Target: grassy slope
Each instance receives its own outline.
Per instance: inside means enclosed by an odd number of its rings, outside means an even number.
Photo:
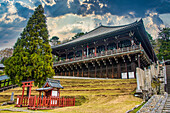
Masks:
[[[76,104],[81,106],[60,108],[52,110],[46,110],[49,112],[59,112],[63,113],[64,112],[68,113],[77,112],[75,113],[83,112],[104,113],[110,113],[110,112],[114,113],[121,112],[123,113],[132,108],[136,105],[141,104],[142,100],[133,96],[132,93],[135,90],[136,86],[136,80],[134,79],[125,80],[121,79],[111,80],[87,80],[67,79],[59,79],[61,83],[61,84],[65,88],[61,90],[61,96],[75,96],[76,98]],[[22,89],[20,88],[14,88],[16,89],[11,89],[0,93],[0,102],[5,101],[2,99],[9,99],[12,92],[16,95],[21,95]],[[32,87],[32,95],[38,95],[38,92],[35,91],[36,87]],[[84,104],[80,105],[80,103]],[[26,95],[26,90],[25,93]]]

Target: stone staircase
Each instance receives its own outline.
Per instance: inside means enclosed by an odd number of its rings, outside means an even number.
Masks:
[[[169,94],[164,107],[162,113],[170,113],[170,96]]]

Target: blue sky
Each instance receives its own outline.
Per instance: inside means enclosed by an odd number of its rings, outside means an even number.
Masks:
[[[146,30],[156,39],[158,33],[161,28],[170,26],[170,0],[112,0],[0,0],[0,50],[9,47],[13,47],[16,41],[26,24],[29,18],[33,13],[34,9],[40,4],[44,5],[45,13],[47,18],[47,22],[49,33],[49,40],[53,36],[58,36],[61,41],[67,38],[71,38],[73,36],[78,32],[87,32],[97,27],[101,24],[106,25],[110,25],[114,26],[117,25],[121,25],[131,23],[142,18],[143,18]]]

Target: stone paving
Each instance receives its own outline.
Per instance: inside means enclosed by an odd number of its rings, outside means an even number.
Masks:
[[[162,112],[164,108],[164,106],[168,97],[168,94],[166,93],[163,95],[155,95],[151,97],[148,101],[137,113],[162,113]],[[169,101],[170,103],[170,98]]]
[[[167,99],[164,107],[162,113],[170,113],[170,94]]]

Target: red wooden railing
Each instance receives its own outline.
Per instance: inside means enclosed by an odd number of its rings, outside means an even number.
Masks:
[[[17,96],[17,102],[16,106],[19,107],[21,107],[21,104],[23,108],[24,107],[28,106],[28,97],[26,96],[23,97],[23,100],[21,100],[22,96]]]
[[[41,98],[43,97],[31,96],[29,99],[29,103],[28,101],[28,97],[24,96],[26,97],[23,97],[23,102],[21,99],[22,96],[18,96],[17,98],[17,102],[16,107],[27,107],[28,105],[29,109],[47,109],[45,108],[50,109],[57,107],[62,107],[71,106],[75,106],[75,98],[63,98],[65,97],[60,98],[55,96],[48,97],[45,97]]]
[[[31,96],[29,99],[29,108],[27,109],[51,109],[57,107],[62,107],[71,106],[75,106],[75,98],[63,98],[65,97],[61,98],[53,96],[49,97],[43,97]]]
[[[121,53],[128,52],[136,50],[143,50],[143,47],[140,45],[133,45],[135,46],[121,48],[117,49],[110,50],[104,51],[99,52],[101,53],[96,53],[96,55],[94,54],[89,54],[88,58],[87,56],[85,57],[86,56],[71,58],[73,59],[68,59],[57,61],[54,62],[54,65],[59,65],[63,63],[66,63],[76,61],[87,59],[98,57],[110,55],[116,55],[117,53]]]

